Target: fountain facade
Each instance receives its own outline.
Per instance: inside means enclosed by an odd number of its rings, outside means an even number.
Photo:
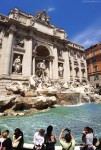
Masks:
[[[68,40],[65,31],[59,28],[58,28],[50,23],[50,19],[45,11],[40,12],[34,16],[21,11],[19,9],[15,8],[10,11],[9,16],[0,15],[0,90],[1,92],[5,92],[5,86],[9,84],[10,83],[17,81],[22,81],[20,82],[28,81],[28,76],[35,75],[36,75],[40,77],[40,72],[47,75],[50,79],[55,80],[59,80],[71,82],[78,81],[82,82],[86,79],[87,75],[86,63],[85,56],[85,52],[83,51],[83,47],[79,45]],[[42,68],[39,67],[44,67]]]

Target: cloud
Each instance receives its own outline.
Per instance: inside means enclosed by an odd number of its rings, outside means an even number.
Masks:
[[[100,41],[101,41],[101,22],[96,23],[98,24],[94,24],[88,27],[83,31],[74,37],[73,36],[72,41],[82,45],[85,47],[83,48],[88,48],[88,47],[97,43]]]
[[[101,0],[84,0],[81,2],[86,3],[100,3],[101,1]]]
[[[53,7],[49,7],[47,10],[47,12],[50,12],[55,11],[55,8]]]

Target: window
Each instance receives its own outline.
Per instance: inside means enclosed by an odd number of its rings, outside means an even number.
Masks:
[[[91,64],[90,63],[90,60],[87,60],[87,65]]]
[[[94,66],[93,69],[94,72],[97,72],[98,71],[98,67],[96,66]]]
[[[90,81],[90,77],[88,77],[88,81]]]
[[[99,88],[99,83],[96,83],[96,88]]]
[[[87,72],[90,73],[89,67],[88,69],[87,67]]]
[[[94,50],[92,53],[93,57],[95,54]]]
[[[92,59],[92,63],[95,64],[96,63],[96,59]]]
[[[94,78],[94,80],[99,80],[99,76],[97,75],[95,75]]]

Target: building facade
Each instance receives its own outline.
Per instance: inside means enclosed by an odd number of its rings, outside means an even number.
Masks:
[[[99,44],[96,44],[92,46],[85,50],[86,54],[87,65],[88,79],[90,83],[91,84],[95,87],[97,87],[101,86],[101,43],[97,43]]]
[[[7,83],[10,83],[16,80],[21,81],[27,80],[29,76],[33,75],[38,74],[38,64],[43,62],[44,60],[45,67],[47,68],[45,68],[50,79],[56,80],[60,79],[73,82],[76,81],[81,81],[86,79],[87,75],[86,66],[85,53],[82,46],[79,45],[68,40],[68,38],[64,30],[58,28],[50,23],[50,19],[46,12],[45,11],[39,12],[36,13],[35,16],[23,12],[16,8],[15,8],[10,11],[9,16],[5,16],[0,14],[0,83],[1,87],[7,85]]]

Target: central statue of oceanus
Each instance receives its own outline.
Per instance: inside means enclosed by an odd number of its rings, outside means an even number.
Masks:
[[[45,60],[43,60],[43,61],[38,63],[37,66],[38,70],[37,68],[36,74],[38,77],[42,77],[46,76],[46,69]]]

